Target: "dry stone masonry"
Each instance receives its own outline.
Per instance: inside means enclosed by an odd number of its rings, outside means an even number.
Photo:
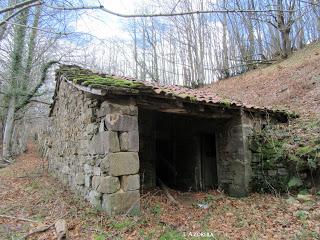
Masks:
[[[255,158],[249,148],[249,136],[254,128],[259,130],[266,120],[265,115],[257,109],[252,111],[246,107],[218,102],[196,100],[190,97],[181,97],[177,91],[163,94],[159,87],[151,88],[139,83],[140,89],[131,88],[138,83],[94,74],[90,71],[84,70],[72,66],[64,70],[70,73],[68,78],[61,72],[57,76],[57,85],[48,125],[39,136],[40,150],[49,162],[49,170],[54,176],[90,202],[95,207],[104,211],[110,215],[123,214],[138,214],[140,209],[140,190],[155,187],[159,179],[170,187],[184,191],[197,191],[218,188],[235,197],[247,196],[251,189]],[[93,87],[85,84],[91,82],[97,77]],[[286,116],[279,113],[283,119]],[[102,86],[101,83],[110,83]]]
[[[52,129],[50,139],[50,147],[46,154],[49,161],[49,169],[54,175],[84,197],[94,206],[105,211],[111,215],[127,213],[132,214],[137,214],[140,208],[139,195],[140,182],[139,177],[139,156],[138,111],[136,106],[130,102],[126,102],[122,104],[114,103],[110,101],[100,101],[89,95],[77,90],[62,80],[53,112],[53,118]]]

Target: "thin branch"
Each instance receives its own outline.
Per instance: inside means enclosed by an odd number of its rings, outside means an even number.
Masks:
[[[38,28],[22,24],[6,21],[9,25],[13,25],[27,27],[25,28],[31,29],[35,29],[42,32],[53,34],[64,36],[64,35],[68,35],[72,34],[72,32],[68,33],[69,32],[56,32],[48,30],[42,28]]]
[[[220,13],[258,13],[277,12],[277,10],[273,9],[266,10],[262,10],[240,9],[233,9],[227,10],[229,9],[211,10],[203,10],[191,11],[175,13],[167,13],[145,14],[125,14],[112,11],[106,8],[102,5],[98,6],[89,6],[67,7],[58,7],[50,5],[44,5],[47,7],[52,8],[58,10],[66,11],[83,10],[97,10],[95,9],[101,10],[107,13],[118,17],[127,18],[138,18],[159,17],[170,17],[175,16],[190,15],[199,14]],[[282,12],[294,12],[297,10],[285,10]]]
[[[53,223],[46,226],[42,226],[38,227],[25,235],[20,238],[20,240],[24,240],[28,238],[32,235],[36,233],[43,232],[49,229],[55,225],[56,221],[54,222]],[[70,213],[68,213],[64,214],[64,215],[60,217],[60,219],[63,218],[69,214]]]
[[[0,14],[13,10],[18,8],[23,7],[25,6],[33,3],[38,1],[40,0],[29,0],[19,3],[16,4],[3,9],[0,9]]]
[[[47,105],[51,105],[52,104],[44,101],[33,99],[28,102],[31,102],[39,103]]]
[[[318,3],[316,3],[311,1],[307,1],[301,0],[299,1],[313,6],[320,6],[320,4]]]
[[[36,3],[33,4],[29,5],[28,5],[20,9],[9,16],[5,19],[0,22],[0,27],[6,23],[11,19],[13,18],[20,13],[27,9],[41,4],[40,2]]]
[[[4,218],[15,219],[17,220],[30,222],[34,223],[38,223],[40,222],[29,219],[17,217],[14,216],[4,215],[1,214],[0,217]]]
[[[42,74],[39,82],[29,94],[27,94],[26,99],[24,99],[22,103],[18,106],[17,105],[16,111],[17,111],[22,108],[27,104],[29,103],[32,98],[33,97],[34,97],[37,92],[43,85],[45,81],[48,69],[53,65],[59,63],[59,61],[53,60],[45,64],[42,70]]]

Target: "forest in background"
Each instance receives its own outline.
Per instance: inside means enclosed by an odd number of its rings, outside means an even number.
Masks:
[[[41,115],[49,107],[54,81],[46,81],[48,72],[58,63],[71,63],[112,74],[132,76],[142,80],[154,81],[163,84],[176,84],[192,87],[197,87],[233,76],[289,56],[293,51],[319,39],[320,33],[320,0],[235,0],[231,1],[223,0],[171,0],[159,1],[149,0],[137,5],[133,14],[122,14],[108,10],[108,2],[90,1],[75,0],[71,1],[35,0],[8,0],[0,3],[0,117],[5,129],[3,136],[3,156],[10,156],[10,142],[14,121],[26,113],[28,103],[36,102],[36,113]],[[109,14],[122,19],[123,31],[127,33],[127,38],[115,36],[105,39],[98,38],[90,33],[77,31],[77,22],[83,18],[106,18]]]
[[[133,76],[142,80],[151,80],[165,84],[177,84],[192,87],[196,87],[243,73],[260,65],[268,65],[279,59],[288,57],[294,50],[303,48],[307,44],[318,40],[320,36],[320,2],[316,0],[307,1],[293,0],[239,0],[229,1],[225,0],[213,1],[204,0],[190,1],[167,0],[163,1],[150,1],[147,6],[137,7],[136,11],[147,15],[155,12],[170,13],[186,13],[211,10],[211,13],[178,15],[166,17],[155,17],[135,18],[123,22],[124,29],[130,34],[130,39],[114,39],[103,40],[104,53],[97,54],[102,47],[94,41],[95,46],[88,47],[88,51],[93,50],[82,63],[86,66],[91,65],[95,68],[105,72]]]

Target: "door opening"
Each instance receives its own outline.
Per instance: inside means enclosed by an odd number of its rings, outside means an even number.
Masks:
[[[216,147],[215,134],[202,134],[200,138],[201,138],[201,176],[202,190],[206,190],[210,189],[217,188],[218,184],[217,172]]]

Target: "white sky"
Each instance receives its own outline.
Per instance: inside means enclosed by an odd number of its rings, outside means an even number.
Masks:
[[[125,19],[114,16],[100,10],[93,10],[81,16],[75,24],[76,31],[81,32],[85,32],[93,35],[100,39],[104,39],[112,37],[117,37],[123,39],[129,38],[129,35],[123,30],[122,21],[130,21],[130,19]],[[134,13],[135,9],[145,1],[143,0],[100,0],[101,4],[106,8],[113,11],[123,13],[130,14]],[[90,4],[94,5],[98,5],[96,0],[89,0]]]

